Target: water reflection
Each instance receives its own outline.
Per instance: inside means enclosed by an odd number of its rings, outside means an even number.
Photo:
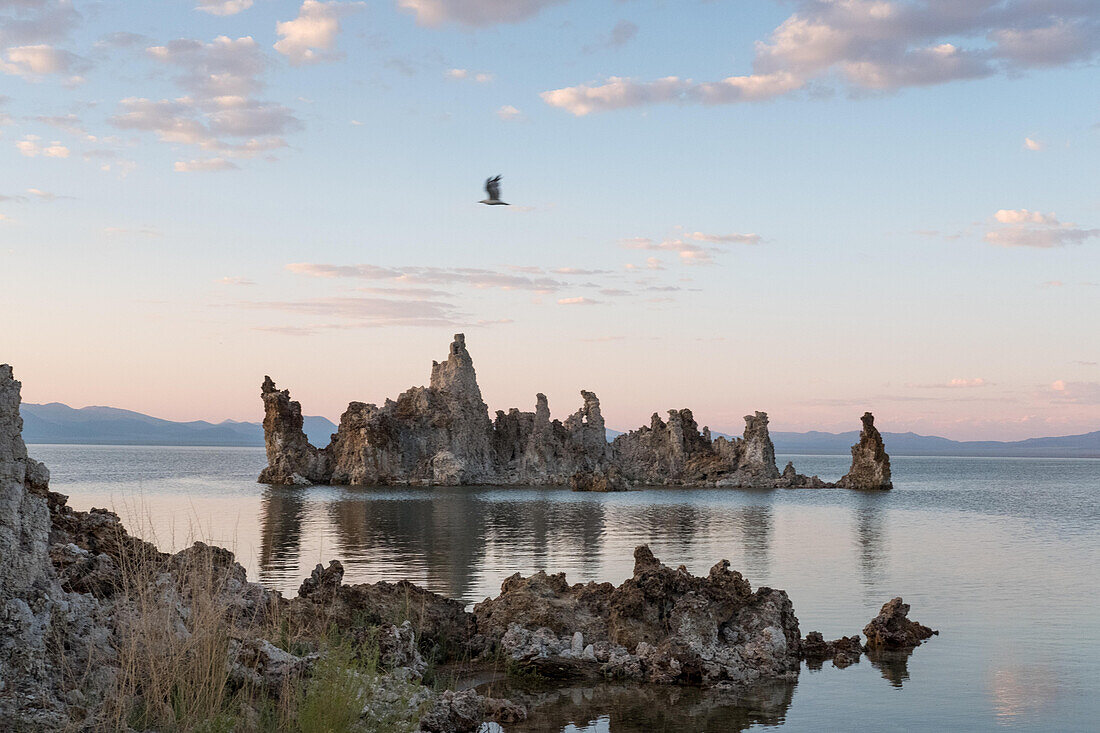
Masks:
[[[1036,717],[1051,707],[1059,695],[1060,686],[1057,672],[1048,665],[1042,664],[1013,664],[993,671],[989,680],[989,689],[995,714],[1000,724],[1018,724],[1021,718]]]
[[[855,520],[855,536],[859,549],[859,559],[862,585],[867,593],[874,594],[885,578],[887,561],[885,520],[882,507],[878,497],[868,493],[860,492],[857,496],[857,503],[854,508]]]
[[[283,570],[290,568],[298,571],[305,503],[301,490],[295,487],[266,487],[261,498],[261,521],[259,567],[259,581],[267,585],[280,585],[284,578]]]
[[[909,680],[908,661],[909,657],[913,654],[914,650],[901,651],[869,650],[866,654],[873,667],[879,670],[882,675],[893,687],[902,688],[904,681]]]
[[[600,684],[543,690],[514,686],[488,686],[481,691],[486,694],[505,695],[526,705],[530,713],[527,722],[508,726],[509,733],[556,733],[560,731],[575,731],[587,733],[603,733],[678,732],[686,730],[737,732],[758,725],[782,725],[791,703],[797,682],[789,681],[741,691],[677,687]]]
[[[739,527],[743,545],[746,574],[750,579],[758,579],[757,586],[769,577],[773,524],[772,507],[768,505],[747,506],[740,512],[736,521]]]
[[[437,492],[391,497],[368,490],[343,490],[324,509],[335,531],[337,542],[336,555],[352,565],[377,562],[402,564],[422,571],[433,590],[455,598],[466,598],[472,591],[476,571],[483,558],[486,541],[486,523],[477,519],[482,513],[478,496],[467,492]]]
[[[610,562],[629,574],[633,545],[648,542],[660,547],[662,558],[673,564],[697,559],[704,570],[723,557],[737,558],[728,551],[731,539],[743,549],[735,565],[759,586],[769,578],[775,529],[772,505],[762,504],[719,508],[705,504],[608,502],[600,499],[561,500],[572,496],[559,489],[504,491],[489,489],[445,489],[396,492],[392,489],[315,487],[311,489],[267,487],[261,498],[259,579],[267,585],[292,591],[312,563],[339,557],[352,581],[358,577],[412,578],[436,592],[470,602],[483,598],[486,591],[514,572],[568,572],[573,582],[603,578]],[[608,547],[608,537],[616,537],[617,546]]]

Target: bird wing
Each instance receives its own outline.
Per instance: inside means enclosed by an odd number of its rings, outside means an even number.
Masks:
[[[496,177],[490,178],[486,181],[486,189],[490,200],[499,200],[501,175],[497,175]]]

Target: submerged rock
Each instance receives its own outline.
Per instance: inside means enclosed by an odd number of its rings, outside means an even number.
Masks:
[[[800,640],[798,623],[786,593],[765,587],[753,592],[748,582],[725,561],[716,564],[707,577],[694,577],[682,567],[676,570],[663,566],[644,545],[636,548],[634,575],[617,588],[608,583],[568,585],[563,574],[550,575],[540,572],[525,579],[517,574],[504,582],[499,598],[486,600],[474,607],[478,634],[497,646],[513,664],[553,677],[593,676],[663,683],[749,684],[762,679],[786,678],[798,672]]]
[[[867,411],[862,418],[863,427],[860,434],[860,441],[851,448],[852,460],[850,471],[836,484],[842,488],[863,489],[892,489],[890,461],[880,433],[875,427],[873,414]]]
[[[927,639],[939,632],[907,618],[910,606],[904,603],[901,597],[897,597],[884,604],[880,612],[862,631],[867,639],[865,648],[869,650],[906,650],[915,648]]]

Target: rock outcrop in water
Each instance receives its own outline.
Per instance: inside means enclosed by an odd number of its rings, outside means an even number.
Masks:
[[[892,489],[890,461],[885,449],[883,439],[874,424],[874,417],[869,411],[862,416],[862,427],[859,443],[851,448],[852,462],[850,470],[837,484],[840,488],[863,489]]]
[[[264,425],[269,464],[259,481],[272,484],[407,485],[569,485],[579,491],[618,491],[630,485],[677,485],[749,488],[821,488],[838,486],[799,474],[791,464],[780,474],[764,411],[746,416],[744,435],[739,438],[711,437],[709,428],[700,429],[690,409],[669,410],[667,422],[655,413],[649,425],[619,436],[609,446],[599,400],[593,392],[581,390],[583,406],[564,421],[552,420],[546,395],[537,394],[534,412],[498,411],[490,422],[463,334],[456,334],[446,361],[433,364],[429,387],[415,387],[381,406],[351,402],[327,448],[312,447],[303,432],[300,405],[266,377],[262,390],[265,409]],[[889,464],[879,435],[865,418],[865,436],[853,450],[853,468],[845,479],[849,488],[889,488]],[[886,484],[876,483],[884,473]]]
[[[801,655],[798,622],[786,592],[763,587],[754,592],[747,581],[724,560],[714,566],[707,577],[694,577],[682,567],[675,570],[660,563],[645,545],[635,549],[634,576],[616,588],[609,583],[567,584],[564,574],[550,575],[540,572],[526,578],[517,574],[503,582],[500,596],[474,606],[478,633],[493,642],[513,665],[552,677],[588,676],[665,683],[692,683],[749,685],[765,679],[791,679],[797,672]]]
[[[268,466],[261,472],[259,482],[284,485],[322,483],[331,475],[329,452],[312,446],[304,433],[302,410],[299,402],[291,400],[288,390],[278,390],[274,382],[267,375],[261,389],[265,412],[263,423]]]
[[[910,606],[904,603],[901,597],[897,597],[884,604],[880,612],[862,631],[867,638],[865,648],[869,650],[893,651],[913,649],[938,632],[907,618]]]

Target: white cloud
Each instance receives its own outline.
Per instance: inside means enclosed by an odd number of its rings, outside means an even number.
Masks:
[[[654,81],[639,81],[614,75],[601,84],[585,84],[543,92],[544,101],[579,116],[595,112],[669,102],[720,104],[766,100],[802,89],[810,82],[828,77],[842,81],[855,90],[891,90],[1013,73],[1026,69],[1094,60],[1100,52],[1100,4],[1093,2],[999,2],[987,0],[798,0],[796,10],[773,31],[768,39],[756,44],[751,74],[729,77],[721,81],[701,83],[672,76]]]
[[[1032,151],[1042,151],[1045,147],[1045,143],[1029,137],[1025,137],[1024,145],[1027,150]]]
[[[22,140],[15,143],[16,147],[23,156],[30,157],[36,157],[40,156],[58,158],[68,158],[70,154],[70,150],[58,141],[54,141],[47,144],[40,143],[41,138],[35,135],[26,135]]]
[[[1044,214],[1040,212],[1034,212],[1026,209],[1012,210],[1006,210],[1002,209],[997,211],[994,216],[997,222],[1008,224],[1033,224],[1056,225],[1059,223],[1054,213]]]
[[[42,201],[51,202],[64,197],[59,197],[55,194],[35,188],[28,188],[27,193]]]
[[[203,159],[195,159],[188,161],[175,161],[173,168],[176,172],[218,172],[238,169],[237,165],[231,161],[220,157]]]
[[[217,159],[254,157],[286,146],[285,133],[301,128],[302,124],[290,109],[280,104],[256,99],[253,95],[264,86],[261,76],[270,64],[253,38],[247,36],[235,39],[220,36],[208,43],[192,39],[180,39],[146,49],[149,57],[182,70],[175,81],[186,91],[186,95],[170,99],[131,97],[121,100],[110,122],[118,128],[153,132],[164,142],[175,145],[192,145],[215,155]],[[234,166],[206,161],[179,162],[175,170],[223,170]]]
[[[594,300],[581,296],[579,297],[574,297],[558,299],[557,303],[560,305],[594,305],[599,304],[599,301]]]
[[[373,280],[389,280],[402,285],[434,285],[459,284],[481,289],[499,288],[505,290],[521,290],[545,293],[558,290],[566,284],[562,281],[548,277],[534,277],[524,274],[479,268],[450,268],[421,266],[401,267],[384,267],[370,264],[338,265],[311,263],[291,263],[286,266],[287,270],[296,274],[325,278],[347,278]]]
[[[446,78],[457,81],[468,80],[483,84],[493,81],[494,75],[489,72],[473,72],[469,70],[460,68],[448,69],[444,74]]]
[[[495,113],[498,118],[505,121],[516,121],[524,118],[523,112],[511,105],[503,105]]]
[[[0,48],[56,42],[64,39],[81,20],[81,16],[74,8],[71,0],[2,0],[0,4]]]
[[[762,239],[759,234],[751,233],[735,233],[723,235],[716,235],[699,232],[685,234],[684,236],[693,240],[724,244],[730,243],[755,245],[760,243]]]
[[[983,238],[989,243],[1000,246],[1011,247],[1052,248],[1085,241],[1100,236],[1100,229],[1086,229],[1070,222],[1061,222],[1054,213],[1044,213],[1022,209],[1017,210],[1000,210],[995,213],[994,220],[1003,226],[988,230]]]
[[[979,378],[955,378],[950,380],[945,386],[951,388],[972,388],[985,386],[986,382],[984,378],[977,377]]]
[[[638,237],[620,240],[621,246],[627,249],[642,250],[665,251],[674,252],[679,256],[682,263],[690,265],[713,264],[713,260],[710,251],[698,245],[678,239],[668,239],[658,242],[648,238]],[[659,269],[652,266],[652,262],[658,262],[652,257],[646,262],[650,264],[650,269]]]
[[[243,96],[256,93],[263,85],[258,77],[267,69],[269,62],[256,42],[250,35],[235,39],[222,35],[208,43],[193,39],[178,39],[161,46],[154,46],[146,49],[149,56],[157,60],[180,68],[184,72],[176,81],[195,97],[203,99],[229,95]]]
[[[291,63],[297,65],[321,62],[337,57],[333,52],[340,29],[340,17],[360,7],[360,3],[322,2],[318,0],[304,0],[300,8],[298,17],[293,20],[276,23],[276,31],[280,38],[274,45],[275,50],[287,57]]]
[[[68,51],[44,44],[12,47],[5,50],[0,61],[0,71],[30,79],[53,74],[69,74],[87,67],[86,63],[76,55]]]
[[[1100,382],[1069,382],[1060,379],[1053,382],[1050,386],[1050,396],[1054,402],[1066,404],[1087,405],[1100,405]]]
[[[250,8],[253,4],[253,0],[198,0],[198,4],[195,9],[199,11],[218,16],[225,16],[234,15]]]
[[[566,2],[566,0],[398,0],[398,6],[415,14],[418,23],[429,26],[435,26],[447,23],[456,23],[471,26],[487,26],[502,23],[516,23],[529,19],[546,7]]]
[[[299,335],[321,329],[338,328],[356,328],[398,326],[455,326],[457,316],[453,304],[441,301],[392,299],[369,297],[338,296],[296,301],[240,303],[241,307],[253,309],[269,309],[305,315],[314,315],[329,319],[342,319],[343,323],[284,327],[264,327],[266,329]]]
[[[219,284],[234,286],[248,286],[255,285],[254,281],[248,278],[240,276],[226,276],[215,281]]]

